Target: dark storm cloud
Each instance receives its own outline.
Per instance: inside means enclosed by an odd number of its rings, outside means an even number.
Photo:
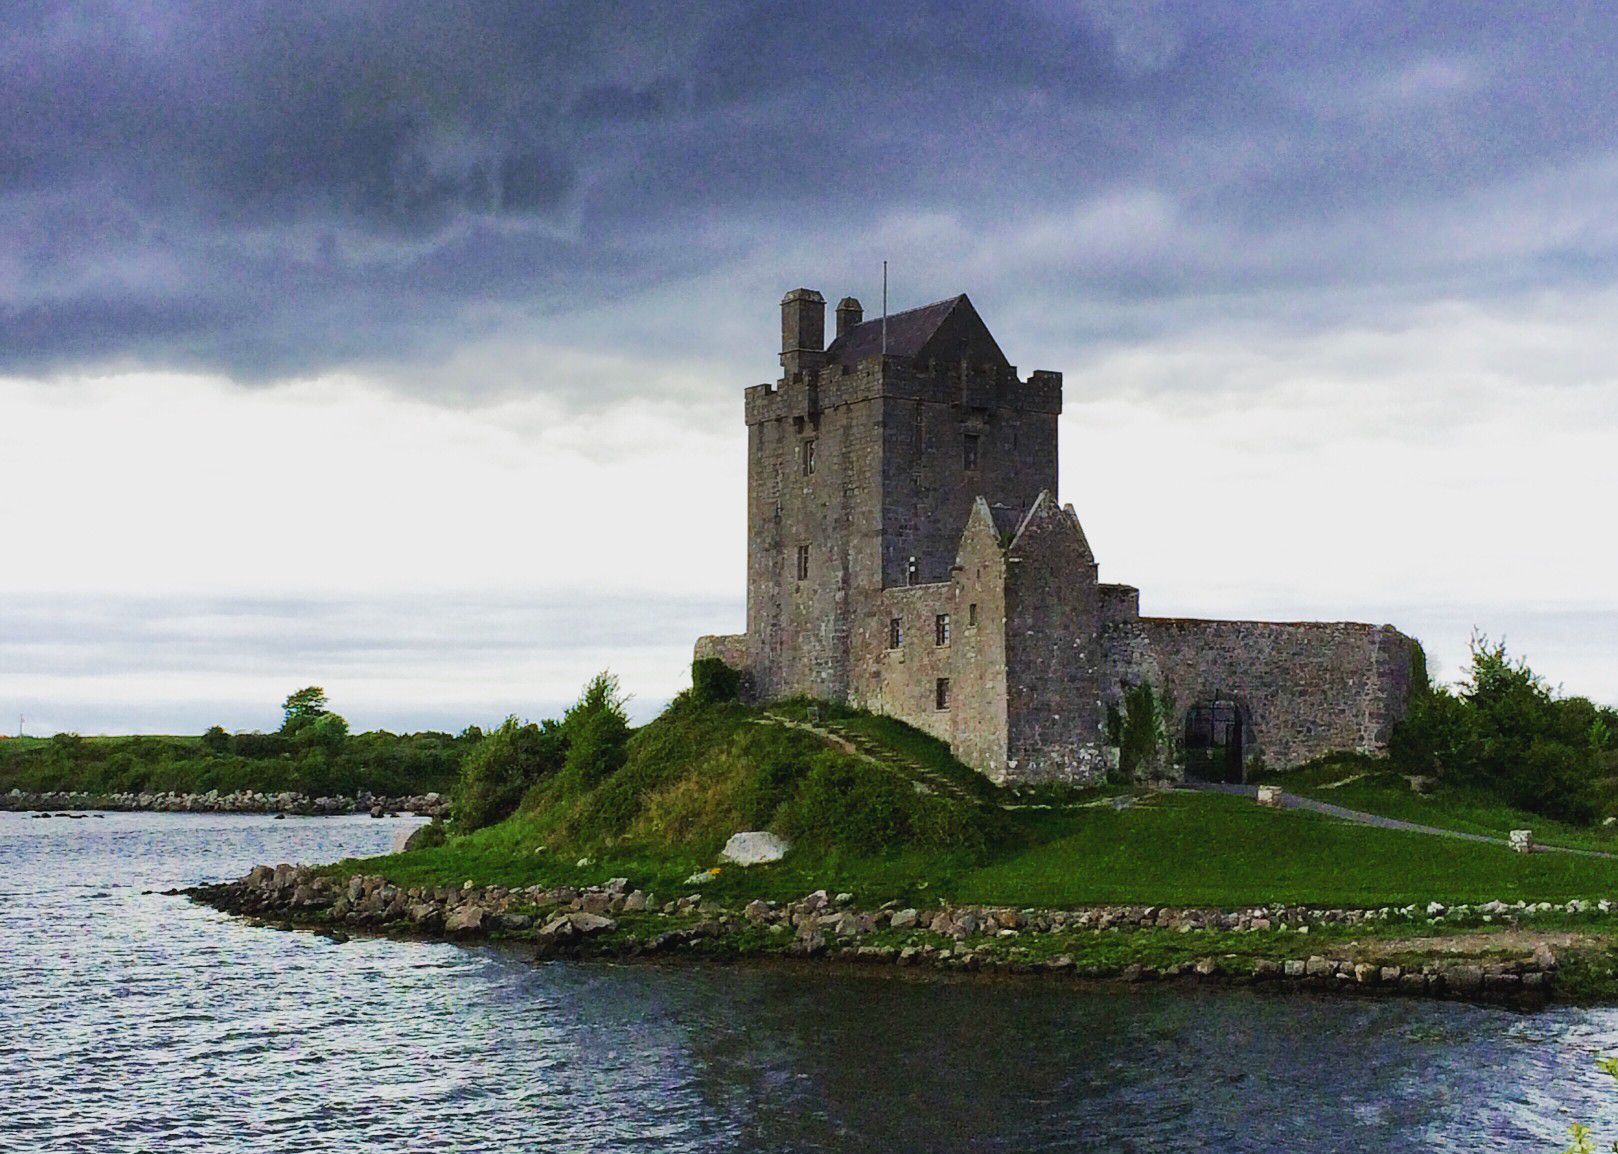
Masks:
[[[569,330],[565,320],[660,285],[735,273],[769,282],[841,275],[869,263],[884,222],[939,215],[957,231],[906,250],[902,227],[881,241],[920,280],[987,293],[1013,312],[1035,295],[1098,336],[1145,332],[1221,309],[1315,322],[1366,292],[1460,294],[1612,278],[1616,242],[1609,226],[1618,97],[1608,79],[1618,20],[1599,5],[1073,3],[768,6],[741,4],[34,4],[6,6],[0,26],[0,371],[43,372],[101,363],[216,368],[248,381],[345,365],[433,361],[466,341]],[[1085,224],[1086,205],[1146,205]],[[714,334],[685,326],[686,353]]]

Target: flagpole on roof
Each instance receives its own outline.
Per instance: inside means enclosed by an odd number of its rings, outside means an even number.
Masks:
[[[882,310],[881,349],[882,354],[885,358],[887,350],[888,274],[888,262],[884,260],[883,265]]]

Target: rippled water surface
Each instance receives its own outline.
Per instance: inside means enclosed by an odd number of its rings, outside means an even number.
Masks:
[[[963,982],[817,969],[530,964],[513,951],[357,939],[348,943],[248,926],[154,890],[238,875],[257,862],[316,861],[386,851],[399,822],[355,818],[274,820],[250,816],[114,815],[75,821],[0,814],[0,959],[6,979],[0,1047],[0,1150],[8,1151],[1035,1151],[1559,1151],[1575,1117],[1618,1135],[1618,1089],[1591,1068],[1593,1055],[1618,1051],[1618,1011],[1560,1010],[1529,1016],[1459,1005],[1250,993],[1091,989],[1053,982]]]

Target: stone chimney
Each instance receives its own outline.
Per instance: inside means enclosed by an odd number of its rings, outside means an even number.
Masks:
[[[825,339],[824,335],[825,299],[819,292],[804,288],[791,290],[782,300],[782,347],[780,361],[787,376],[800,372],[814,371],[824,364]]]
[[[836,325],[836,337],[841,338],[847,330],[861,323],[863,318],[863,309],[861,304],[857,299],[850,296],[842,299],[838,304],[835,311]]]

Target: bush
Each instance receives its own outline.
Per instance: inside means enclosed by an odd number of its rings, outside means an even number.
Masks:
[[[796,842],[825,849],[841,849],[868,856],[912,848],[958,851],[974,857],[1005,832],[1003,814],[940,796],[919,794],[909,782],[883,769],[827,750],[812,756],[809,769],[791,799],[781,809],[775,822],[779,832]]]
[[[1173,707],[1149,684],[1143,683],[1126,688],[1121,707],[1108,710],[1108,741],[1119,749],[1119,773],[1122,780],[1130,783],[1161,768],[1163,756],[1170,748],[1167,728]]]
[[[568,709],[561,724],[567,740],[566,769],[573,783],[586,789],[606,779],[625,764],[630,731],[624,707],[624,699],[616,678],[606,671],[595,676],[585,687],[578,702]]]
[[[866,769],[828,751],[814,756],[809,773],[780,817],[781,832],[793,841],[821,847],[840,846],[861,854],[874,854],[899,845],[909,831],[905,813],[908,787],[896,777]]]
[[[413,831],[407,839],[404,847],[405,851],[433,848],[444,845],[447,840],[447,832],[443,823],[437,819]]]
[[[513,715],[471,749],[463,759],[452,797],[453,821],[457,832],[469,832],[500,821],[516,810],[525,792],[539,779],[561,768],[567,747],[560,725],[549,719],[541,725],[523,724]]]
[[[741,684],[741,673],[719,659],[715,658],[701,658],[693,661],[691,669],[692,679],[690,699],[693,704],[701,706],[734,701],[739,699]]]
[[[1520,808],[1562,820],[1585,823],[1598,815],[1598,782],[1609,774],[1615,750],[1613,712],[1580,697],[1559,698],[1524,661],[1510,658],[1504,646],[1477,635],[1473,638],[1469,674],[1456,691],[1418,683],[1407,715],[1390,739],[1390,756],[1403,771],[1432,776],[1448,786],[1485,790]]]

